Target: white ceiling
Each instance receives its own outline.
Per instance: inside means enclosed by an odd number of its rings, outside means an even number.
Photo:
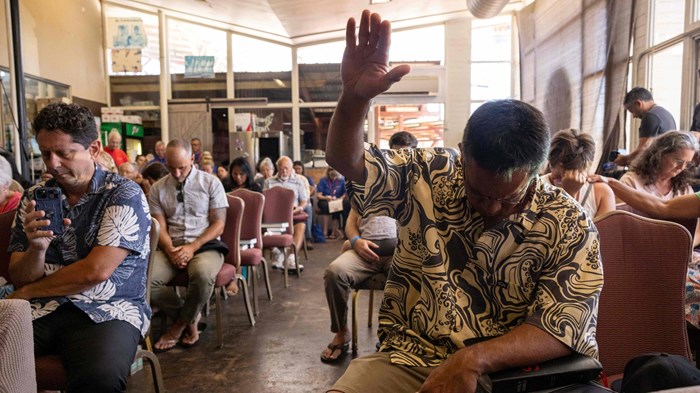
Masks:
[[[470,17],[465,0],[394,0],[385,4],[370,5],[368,0],[134,0],[133,2],[195,17],[213,22],[227,25],[234,30],[294,44],[309,42],[342,37],[347,19],[352,16],[358,18],[364,8],[381,14],[383,18],[392,21],[393,27],[397,28],[443,22],[450,19]],[[522,7],[533,0],[512,0],[503,12],[508,12]]]

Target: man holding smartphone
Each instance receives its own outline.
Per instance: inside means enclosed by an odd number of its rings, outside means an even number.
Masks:
[[[72,392],[125,391],[127,378],[140,338],[147,332],[152,311],[145,301],[149,245],[150,215],[144,194],[136,184],[111,173],[103,171],[95,162],[101,146],[93,115],[87,108],[73,104],[58,103],[47,106],[36,117],[33,127],[45,166],[52,178],[27,190],[22,198],[12,231],[10,272],[16,291],[9,297],[29,300],[32,304],[35,356],[59,354],[67,371],[68,383],[67,390]],[[59,203],[45,205],[49,212],[37,209],[37,191],[43,197],[60,199]],[[63,217],[63,232],[59,235],[48,229],[53,225],[48,217]],[[53,188],[52,194],[46,187]]]

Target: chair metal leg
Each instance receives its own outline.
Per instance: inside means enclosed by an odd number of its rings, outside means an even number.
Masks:
[[[292,249],[294,256],[295,266],[298,279],[302,278],[301,277],[301,269],[299,269],[299,264],[300,266],[299,259],[297,254],[296,245],[295,247],[293,244]]]
[[[269,272],[267,260],[264,258],[261,259],[263,269],[263,273],[266,285],[267,292],[268,296],[268,300],[272,300],[273,296],[272,295],[271,287],[269,277]]]
[[[357,301],[359,294],[359,290],[354,290],[352,297],[352,335],[351,333],[352,339],[352,353],[355,354],[357,353]]]
[[[287,248],[285,248],[284,253],[284,260],[283,264],[284,266],[283,271],[284,269],[284,284],[285,288],[288,288],[289,287],[288,276],[288,267],[286,261],[287,263],[288,252]]]
[[[305,237],[302,242],[303,246],[304,256],[305,254],[305,259],[308,263],[308,255],[307,242]]]
[[[223,348],[224,343],[223,342],[223,333],[221,313],[221,294],[217,292],[220,290],[224,291],[224,287],[220,287],[214,289],[215,299],[216,325],[217,342],[218,348]]]
[[[156,355],[149,351],[141,349],[137,351],[135,359],[143,358],[147,360],[151,363],[151,371],[153,379],[154,385],[154,389],[156,393],[160,393],[165,392],[165,388],[163,380],[162,375],[160,364],[158,359]]]
[[[253,314],[253,310],[250,303],[250,296],[247,283],[242,275],[238,275],[237,278],[242,288],[243,296],[246,310],[251,326],[255,326],[255,319]]]
[[[257,294],[257,277],[256,273],[258,269],[254,266],[247,266],[246,269],[247,269],[248,277],[250,284],[253,299],[253,303],[254,315],[257,316],[259,315],[258,301]]]
[[[372,319],[373,313],[373,306],[374,290],[369,290],[369,298],[368,317],[368,328],[371,328],[373,323],[373,317]]]

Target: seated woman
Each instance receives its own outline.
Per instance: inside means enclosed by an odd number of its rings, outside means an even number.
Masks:
[[[328,235],[328,222],[331,217],[334,218],[332,234],[328,237],[331,239],[344,237],[338,228],[336,220],[338,220],[342,217],[346,222],[350,210],[350,206],[347,195],[345,180],[334,168],[327,167],[327,175],[320,180],[317,187],[317,193],[316,195],[322,221],[322,227],[324,235]],[[330,214],[330,202],[342,199],[342,210]]]
[[[691,168],[694,156],[698,146],[697,140],[689,132],[681,131],[668,131],[655,139],[649,147],[632,163],[631,170],[619,179],[622,183],[663,200],[668,200],[678,196],[694,193],[690,184],[693,175]]]
[[[552,137],[549,159],[550,173],[541,178],[553,185],[563,188],[571,196],[578,201],[591,218],[615,210],[615,202],[614,195],[610,187],[603,183],[587,183],[587,176],[594,159],[595,151],[595,143],[592,137],[575,129],[566,129],[558,132]]]
[[[231,162],[228,173],[228,177],[223,180],[223,185],[226,192],[229,192],[239,188],[243,188],[258,192],[262,192],[262,189],[258,183],[254,181],[254,176],[248,160],[242,157],[238,157]]]
[[[275,171],[275,166],[270,158],[264,157],[258,162],[258,172],[255,176],[254,180],[260,187],[262,190],[265,180],[273,176]]]
[[[252,169],[247,159],[243,157],[238,157],[232,161],[229,167],[228,176],[222,182],[226,193],[242,188],[257,192],[262,192],[260,185],[254,181],[254,176],[252,172]],[[227,294],[232,296],[238,293],[237,279],[233,279],[226,287]]]
[[[673,220],[700,218],[700,192],[693,194],[691,193],[670,198],[666,198],[649,193],[642,189],[636,189],[618,180],[597,175],[591,175],[588,180],[606,183],[611,187],[616,196],[633,208],[650,217]],[[700,253],[693,251],[693,257],[688,267],[688,274],[686,280],[685,304],[686,320],[695,327],[700,329]],[[688,154],[684,156],[680,154],[677,156],[668,154],[661,166],[668,169],[674,161],[678,170],[685,170],[692,156]],[[693,152],[697,144],[693,139],[688,146],[692,146]],[[655,143],[670,132],[668,132],[652,142]],[[680,162],[681,158],[685,161]]]

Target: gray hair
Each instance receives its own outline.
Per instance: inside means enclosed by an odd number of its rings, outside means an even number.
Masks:
[[[113,130],[109,132],[108,137],[108,141],[111,140],[116,137],[120,142],[122,139],[121,133],[117,130],[115,129],[111,129]]]
[[[275,168],[275,167],[272,161],[269,157],[265,157],[260,163],[259,165],[259,169],[260,171],[263,167],[267,167],[273,170],[274,172]]]
[[[12,175],[12,168],[10,164],[4,157],[0,156],[0,186],[9,187],[13,180]]]
[[[688,149],[697,152],[698,148],[698,141],[691,133],[684,131],[668,131],[653,140],[650,146],[639,155],[633,162],[630,169],[641,177],[646,185],[654,184],[658,179],[661,168],[663,157],[667,155],[683,149]],[[670,180],[675,193],[688,186],[693,176],[693,171],[687,166],[682,172]]]

